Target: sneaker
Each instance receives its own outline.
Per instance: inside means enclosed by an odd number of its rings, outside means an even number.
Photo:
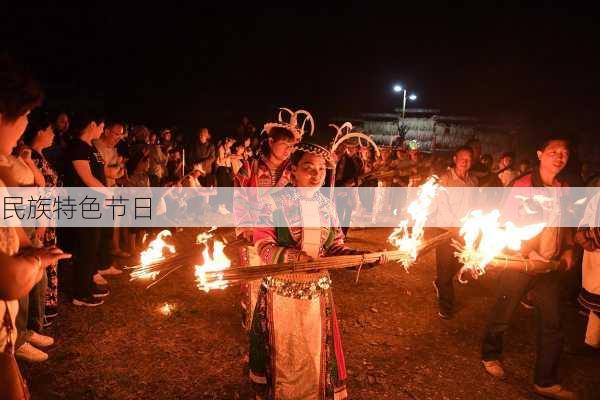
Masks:
[[[435,281],[432,281],[433,286],[436,296],[436,297],[438,300],[440,296],[439,293],[439,289],[437,284],[437,280],[433,280]]]
[[[498,379],[503,379],[505,376],[505,372],[503,367],[500,361],[498,360],[494,360],[488,361],[482,360],[482,363],[487,373],[494,377]]]
[[[550,399],[567,400],[574,400],[578,398],[576,393],[566,390],[560,385],[554,385],[547,387],[543,387],[533,384],[533,392],[539,395]]]
[[[98,273],[102,276],[115,275],[119,275],[123,273],[123,271],[117,268],[113,265],[112,265],[108,268],[103,270],[99,270]]]
[[[16,350],[15,355],[16,358],[29,362],[42,362],[48,360],[48,354],[38,349],[32,345],[28,342],[26,342]]]
[[[448,320],[452,319],[453,315],[452,311],[450,310],[445,310],[440,308],[438,312],[438,315],[441,319]]]
[[[92,289],[92,293],[93,297],[98,298],[100,298],[108,296],[110,293],[110,291],[106,288],[105,288],[97,286]]]
[[[534,309],[534,306],[528,298],[521,300],[520,303],[524,308],[529,310]]]
[[[54,344],[54,340],[52,337],[40,334],[34,331],[29,331],[30,335],[28,339],[28,342],[37,347],[48,347]]]
[[[44,312],[46,318],[53,318],[57,316],[58,315],[58,311],[57,307],[52,307],[46,306]]]
[[[520,302],[523,307],[527,309],[533,309],[535,308],[534,299],[535,298],[533,294],[530,292],[528,292],[525,296]]]
[[[102,300],[92,296],[87,296],[89,297],[81,298],[73,298],[72,303],[77,306],[82,306],[93,307],[102,305],[105,302]]]
[[[103,276],[98,273],[97,273],[93,276],[93,280],[96,285],[108,285],[108,281],[102,277]]]

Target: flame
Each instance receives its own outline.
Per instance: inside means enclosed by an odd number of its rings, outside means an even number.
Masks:
[[[196,240],[196,244],[204,244],[215,235],[210,232],[216,231],[217,227],[212,225],[211,229],[206,232],[203,232],[197,235]]]
[[[165,242],[164,238],[173,236],[169,230],[164,230],[159,233],[155,239],[150,242],[147,249],[141,252],[140,259],[141,262],[140,267],[135,269],[130,275],[132,279],[150,279],[154,280],[159,273],[155,271],[151,272],[146,270],[147,266],[161,261],[165,259],[164,253],[165,249],[171,253],[175,253],[175,247]]]
[[[413,221],[413,227],[411,232],[408,231],[409,220],[407,219],[401,221],[388,238],[388,242],[395,246],[401,251],[406,251],[410,257],[400,260],[406,270],[416,260],[417,256],[417,250],[422,241],[424,232],[424,228],[431,204],[437,193],[440,187],[437,176],[431,176],[419,189],[418,194],[416,199],[410,203],[407,210]]]
[[[459,251],[455,254],[463,265],[459,275],[459,280],[464,281],[460,278],[464,272],[469,271],[476,277],[484,274],[486,266],[505,249],[516,251],[520,250],[522,241],[531,239],[540,233],[545,226],[544,222],[535,224],[519,227],[510,222],[506,222],[502,227],[499,221],[500,213],[497,209],[486,214],[481,210],[474,210],[462,219],[463,223],[459,233],[464,239],[465,245],[459,247]]]
[[[224,244],[220,241],[215,241],[213,255],[211,258],[208,252],[208,248],[205,248],[202,254],[203,255],[204,265],[195,265],[195,275],[198,288],[208,293],[210,290],[217,289],[225,289],[228,285],[228,281],[223,279],[223,274],[215,274],[218,278],[209,282],[206,276],[207,272],[215,272],[222,271],[230,267],[230,261],[224,253]]]

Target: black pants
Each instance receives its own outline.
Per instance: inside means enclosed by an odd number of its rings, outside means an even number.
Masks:
[[[113,256],[111,255],[113,239],[114,227],[99,227],[100,233],[99,238],[100,244],[99,244],[97,256],[98,258],[96,271],[110,268],[113,260]]]
[[[340,225],[344,236],[346,236],[349,229],[352,215],[353,207],[348,198],[348,192],[347,188],[344,188],[346,192],[342,195],[335,197],[336,209]]]
[[[362,205],[367,212],[372,212],[373,208],[374,193],[377,187],[377,180],[371,180],[363,183],[359,188],[359,198]]]
[[[68,229],[69,241],[68,239],[69,247],[68,251],[72,252],[74,257],[73,264],[73,280],[72,284],[73,290],[73,297],[78,298],[83,298],[92,295],[92,289],[94,285],[93,276],[99,266],[99,252],[104,250],[100,248],[100,242],[101,228],[95,227],[78,227]]]
[[[436,285],[438,289],[438,299],[440,310],[446,313],[450,313],[454,306],[455,296],[453,282],[454,277],[460,269],[461,266],[458,260],[454,255],[455,250],[451,245],[450,239],[449,241],[443,243],[436,248],[436,266],[437,272]]]
[[[537,315],[538,326],[537,339],[537,352],[534,379],[535,384],[545,387],[553,385],[558,383],[557,372],[563,345],[563,335],[561,326],[560,295],[561,282],[559,272],[552,272],[535,276],[518,271],[505,270],[500,274],[496,302],[491,311],[485,332],[482,348],[482,359],[488,361],[500,359],[503,349],[503,340],[504,332],[508,329],[510,321],[516,307],[527,292],[532,291]]]

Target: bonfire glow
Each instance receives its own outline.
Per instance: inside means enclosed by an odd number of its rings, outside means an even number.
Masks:
[[[518,227],[508,221],[502,227],[499,221],[500,213],[497,209],[486,214],[481,210],[476,210],[471,212],[464,218],[460,233],[465,242],[465,246],[455,243],[455,247],[459,250],[455,255],[463,265],[459,274],[459,280],[464,283],[462,277],[463,273],[469,271],[475,278],[485,273],[486,266],[495,258],[501,255],[506,248],[515,251],[520,250],[522,241],[531,239],[540,233],[546,224],[541,223]]]
[[[230,267],[230,261],[224,253],[224,244],[220,241],[214,241],[214,249],[212,257],[209,255],[208,248],[205,248],[202,254],[203,255],[204,265],[195,265],[195,275],[198,288],[208,293],[210,290],[219,289],[225,289],[228,285],[228,281],[223,279],[223,273],[217,273]],[[216,276],[216,279],[211,279],[209,283],[207,276],[208,271],[212,273],[217,272],[216,274],[211,274],[211,276]]]
[[[400,250],[408,253],[409,257],[401,260],[402,265],[406,270],[416,260],[418,247],[422,243],[425,224],[430,211],[430,206],[440,187],[437,176],[431,176],[419,189],[417,197],[409,206],[407,210],[410,215],[413,222],[412,227],[412,231],[408,231],[409,220],[407,219],[401,221],[388,238],[388,242],[395,246]]]

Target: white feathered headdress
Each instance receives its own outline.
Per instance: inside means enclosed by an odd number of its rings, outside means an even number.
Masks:
[[[333,124],[328,125],[336,129],[336,134],[333,141],[331,145],[331,152],[335,153],[340,144],[348,139],[357,138],[360,146],[362,146],[362,141],[360,140],[365,140],[367,143],[372,145],[378,157],[380,153],[379,148],[370,136],[362,132],[353,131],[353,127],[350,122],[346,122],[340,126]]]
[[[278,127],[290,130],[294,135],[297,141],[300,141],[306,132],[307,124],[310,125],[310,129],[307,133],[311,136],[313,135],[315,127],[314,119],[308,111],[302,110],[293,111],[287,108],[280,108],[278,115],[278,122],[269,122],[265,124],[262,131],[269,135],[272,128]],[[288,116],[288,120],[283,119],[286,113]]]

